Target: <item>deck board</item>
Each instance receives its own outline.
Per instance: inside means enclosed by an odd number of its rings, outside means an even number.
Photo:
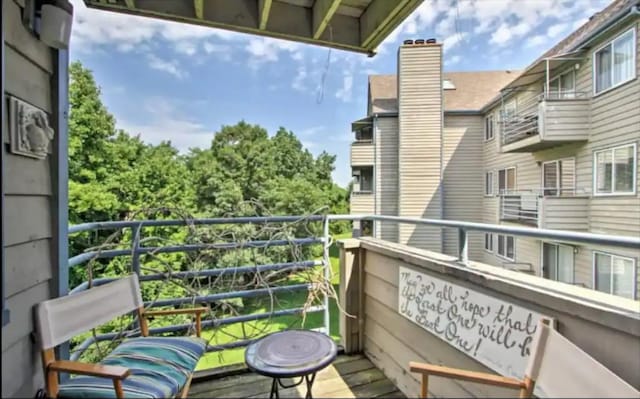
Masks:
[[[313,388],[313,396],[317,398],[331,398],[398,397],[403,398],[404,396],[367,358],[361,355],[350,356],[340,355],[333,364],[318,373]],[[188,398],[263,398],[269,396],[272,379],[252,373],[245,373],[232,376],[195,382],[190,389]],[[279,392],[281,398],[303,398],[306,392],[306,388],[304,384],[297,387],[285,389],[281,388]],[[292,379],[282,381],[286,384],[290,384]]]

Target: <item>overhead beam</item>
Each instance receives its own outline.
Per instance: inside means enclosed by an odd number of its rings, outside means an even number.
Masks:
[[[394,18],[400,22],[397,18],[402,11],[408,11],[407,8],[411,11],[421,2],[413,0],[399,0],[395,1],[381,0],[374,0],[367,8],[360,18],[360,30],[361,46],[367,48],[379,37],[385,34],[391,28],[395,28],[396,24],[392,24]],[[408,7],[410,2],[415,2],[414,7]]]
[[[313,39],[319,39],[322,35],[340,5],[342,0],[315,0],[312,10],[312,25]]]
[[[258,0],[259,22],[259,30],[265,30],[267,26],[268,21],[272,3],[272,0]]]
[[[198,19],[202,20],[204,17],[204,0],[194,0],[194,9],[197,20]]]

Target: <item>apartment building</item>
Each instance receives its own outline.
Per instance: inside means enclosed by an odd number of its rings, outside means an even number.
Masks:
[[[640,74],[639,55],[640,3],[636,0],[616,0],[522,71],[491,71],[443,73],[442,46],[434,41],[408,40],[398,50],[398,75],[369,76],[367,116],[351,124],[356,136],[351,148],[351,163],[354,179],[351,213],[446,219],[631,236],[640,236],[640,205],[638,164],[640,140]],[[623,250],[492,234],[471,235],[468,250],[471,259],[638,300],[640,249]],[[364,234],[453,255],[457,250],[457,232],[431,227],[377,221],[354,224],[354,234]]]

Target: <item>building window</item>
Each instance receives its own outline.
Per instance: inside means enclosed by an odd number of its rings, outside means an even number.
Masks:
[[[604,46],[594,52],[594,93],[596,94],[617,86],[630,80],[635,78],[636,62],[635,28],[632,28]]]
[[[484,246],[485,250],[489,252],[493,252],[493,234],[491,233],[485,233],[484,236]]]
[[[594,271],[594,288],[599,291],[633,299],[637,296],[635,292],[636,286],[635,259],[594,251],[593,263]]]
[[[576,97],[575,86],[575,70],[570,70],[558,76],[550,81],[547,96],[547,98],[554,99],[570,99]]]
[[[548,279],[573,284],[574,282],[574,255],[573,248],[569,246],[549,243],[543,243],[542,260],[543,276]]]
[[[494,173],[495,172],[491,171],[485,173],[485,196],[492,196],[494,193]]]
[[[361,230],[360,235],[363,236],[372,236],[373,234],[373,221],[369,220],[363,220],[360,222],[361,226]]]
[[[575,194],[575,158],[567,158],[558,160],[544,162],[542,165],[542,181],[543,185],[542,190],[544,196],[569,196]]]
[[[510,192],[514,192],[516,189],[516,171],[515,167],[511,167],[507,168],[498,170],[498,182],[499,194],[506,194]]]
[[[498,234],[497,237],[497,251],[498,255],[506,259],[513,261],[515,260],[515,240],[514,236],[510,236]]]
[[[501,115],[503,120],[507,120],[515,116],[517,112],[517,105],[516,100],[511,100],[511,101],[504,103],[501,110]]]
[[[494,138],[494,122],[493,115],[488,115],[485,119],[485,141],[488,141]]]
[[[368,193],[373,191],[373,167],[361,167],[359,168],[354,168],[352,173],[353,179],[353,192],[364,192]]]
[[[594,152],[594,183],[596,195],[631,194],[635,194],[636,157],[636,143],[622,146]]]
[[[362,127],[355,131],[355,136],[356,142],[360,142],[369,143],[373,141],[373,129],[371,125],[367,125]]]

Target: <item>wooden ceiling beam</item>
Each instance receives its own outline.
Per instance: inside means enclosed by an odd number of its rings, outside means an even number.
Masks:
[[[335,13],[340,5],[342,0],[315,0],[312,10],[312,27],[313,39],[319,39],[325,31]]]
[[[196,18],[200,20],[204,19],[204,0],[194,0],[194,9]]]
[[[413,11],[413,7],[409,7],[411,2],[418,3],[412,0],[399,0],[395,1],[381,0],[373,0],[373,2],[369,5],[360,18],[360,34],[362,47],[369,48],[372,43],[376,42],[376,38],[389,33],[387,31],[392,21],[397,18],[398,14],[409,8]]]
[[[272,2],[272,0],[258,0],[259,27],[259,30],[264,30],[266,29],[269,18]]]

